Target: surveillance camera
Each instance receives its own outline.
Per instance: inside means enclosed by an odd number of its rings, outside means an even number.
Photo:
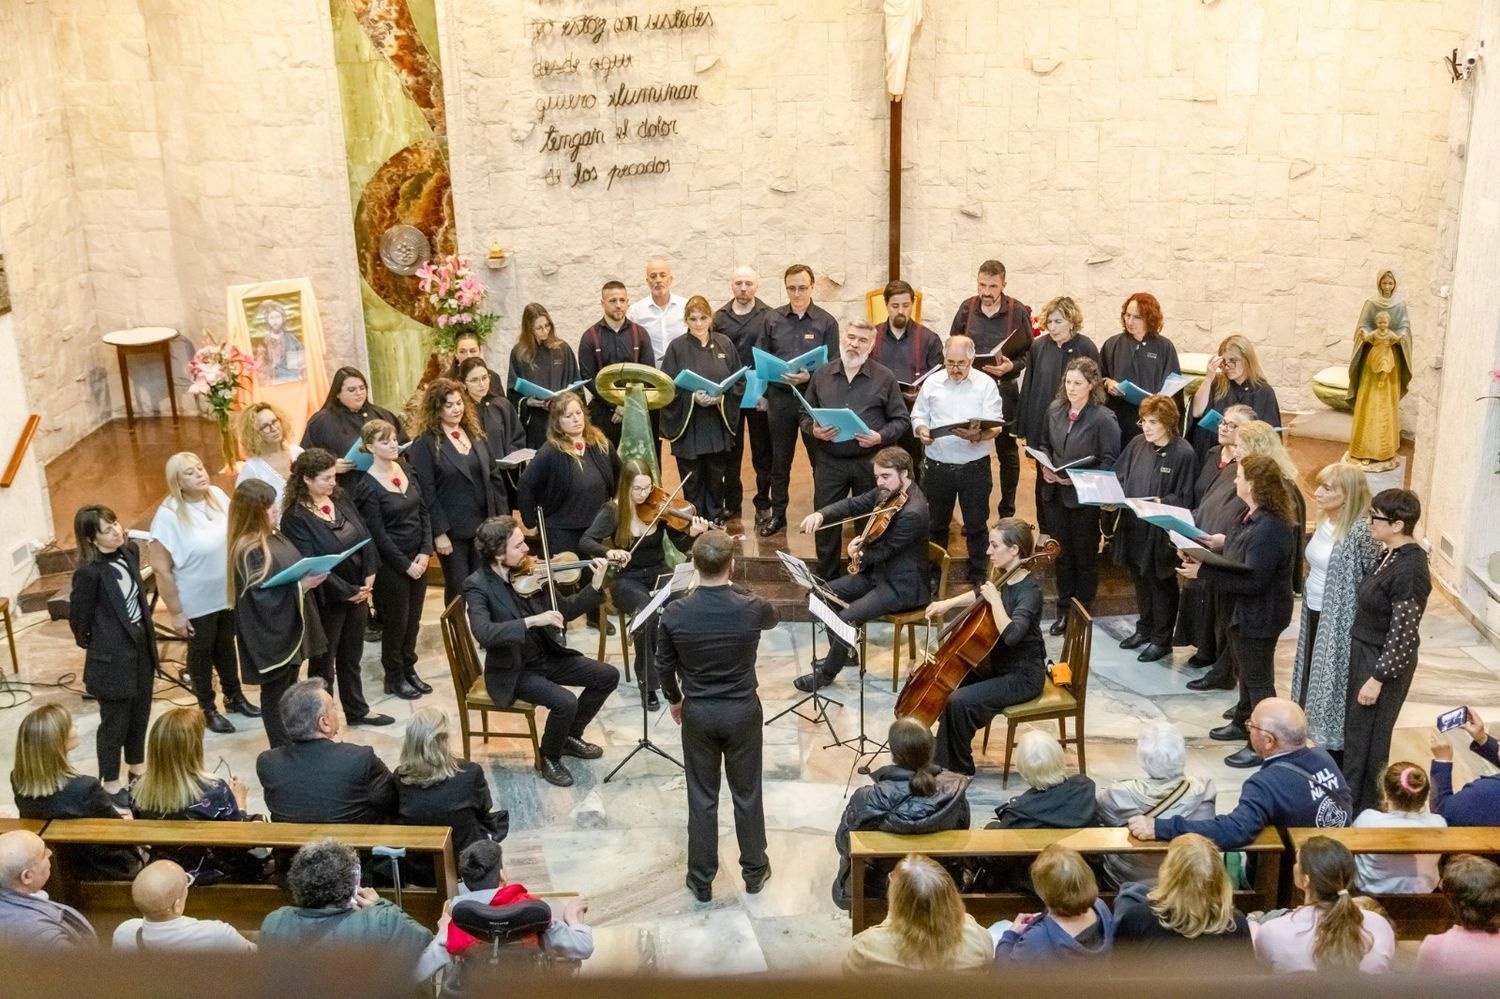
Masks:
[[[1477,50],[1469,52],[1465,57],[1464,62],[1465,68],[1471,70],[1476,66],[1479,60],[1479,52]]]

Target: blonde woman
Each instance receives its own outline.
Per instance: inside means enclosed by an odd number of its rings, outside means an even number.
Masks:
[[[1188,437],[1200,462],[1217,442],[1216,432],[1197,425],[1197,421],[1211,411],[1221,413],[1235,405],[1249,406],[1259,417],[1274,427],[1281,425],[1281,415],[1275,390],[1270,384],[1251,343],[1246,337],[1236,334],[1222,340],[1215,356],[1210,359],[1205,377],[1201,382],[1192,400],[1190,412],[1193,425]]]
[[[246,699],[240,685],[234,645],[233,616],[228,603],[228,558],[227,535],[229,499],[220,488],[212,484],[202,461],[190,451],[173,454],[165,464],[168,495],[153,517],[147,554],[173,629],[187,637],[186,666],[208,729],[221,734],[235,732],[233,724],[217,710],[212,676],[217,672],[227,710],[252,718],[260,717],[260,710]]]
[[[282,491],[290,474],[291,465],[304,449],[286,438],[286,431],[289,424],[286,416],[270,402],[254,402],[243,411],[236,422],[241,449],[246,457],[237,474],[236,485],[251,479],[260,480],[272,486],[275,493],[274,509],[279,517]]]
[[[888,911],[885,921],[862,931],[853,938],[843,964],[846,973],[918,971],[950,972],[987,969],[994,960],[994,943],[988,931],[966,912],[953,878],[939,865],[925,856],[910,854],[898,863],[889,880]]]
[[[482,839],[503,840],[508,827],[508,813],[492,811],[492,798],[483,770],[478,764],[455,757],[450,746],[450,723],[446,713],[434,706],[415,711],[407,725],[399,764],[396,769],[399,820],[402,824],[425,826],[446,826],[452,829],[455,854],[461,854],[467,846]]]
[[[1340,760],[1342,754],[1352,631],[1359,584],[1376,565],[1382,549],[1371,537],[1369,515],[1371,496],[1364,471],[1352,463],[1332,463],[1319,472],[1314,496],[1318,525],[1305,549],[1307,567],[1291,697],[1306,710],[1310,738]]]
[[[1170,945],[1200,942],[1216,945],[1215,957],[1237,955],[1248,959],[1254,954],[1248,919],[1232,905],[1232,888],[1221,854],[1211,841],[1199,834],[1187,833],[1173,839],[1161,864],[1155,885],[1139,881],[1123,885],[1114,908],[1116,950],[1144,957],[1154,955]]]

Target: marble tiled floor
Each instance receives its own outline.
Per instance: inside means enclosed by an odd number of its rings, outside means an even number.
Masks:
[[[529,745],[499,741],[474,753],[487,766],[496,800],[511,811],[511,833],[506,843],[508,873],[535,890],[574,890],[590,895],[598,950],[585,972],[687,971],[729,974],[766,970],[811,970],[838,966],[850,932],[848,917],[833,906],[828,890],[837,864],[832,839],[849,788],[861,782],[851,750],[827,747],[829,731],[789,715],[765,727],[765,797],[773,878],[759,895],[746,895],[740,882],[727,791],[721,804],[721,868],[710,904],[697,904],[684,887],[686,802],[681,772],[652,753],[641,752],[607,785],[602,779],[635,747],[642,733],[641,704],[632,685],[623,683],[589,734],[607,750],[598,762],[568,761],[578,783],[568,790],[548,786],[531,772]],[[1185,665],[1186,650],[1159,664],[1142,664],[1115,646],[1134,621],[1116,617],[1098,622],[1089,692],[1089,774],[1099,782],[1135,773],[1133,736],[1144,719],[1167,718],[1188,735],[1190,771],[1215,777],[1222,809],[1232,807],[1246,773],[1224,767],[1222,757],[1234,747],[1205,738],[1235,695],[1228,692],[1192,693],[1183,684],[1198,673]],[[1397,732],[1396,756],[1427,762],[1427,733],[1437,713],[1462,702],[1500,720],[1500,652],[1488,644],[1437,594],[1422,626],[1422,664]],[[419,703],[371,697],[399,723],[386,729],[346,731],[344,738],[371,745],[392,765],[398,760],[404,719],[422,703],[454,707],[437,625],[441,593],[429,592],[418,669],[438,689]],[[21,679],[41,684],[78,683],[82,657],[64,624],[36,616],[20,622]],[[811,657],[810,625],[782,625],[762,639],[761,690],[767,718],[794,703],[791,680]],[[265,745],[260,725],[235,717],[239,733],[208,736],[208,764],[248,778],[253,810],[264,809],[254,779],[254,757]],[[864,682],[867,733],[881,735],[892,717],[889,633],[877,627],[871,633],[871,672]],[[1022,786],[999,782],[1003,735],[998,731],[970,791],[976,825]],[[95,772],[92,748],[98,713],[72,689],[37,685],[33,702],[60,701],[76,713],[83,743],[74,760],[83,772]],[[840,737],[858,732],[858,675],[848,670],[828,693],[844,703],[829,714]],[[0,758],[11,759],[16,728],[26,709],[0,688]],[[664,709],[649,718],[650,739],[680,756],[680,733]],[[1278,690],[1288,689],[1295,635],[1288,632],[1278,649]],[[366,694],[380,691],[377,649],[366,648]],[[572,644],[592,654],[598,634],[575,623]],[[0,813],[15,815],[8,781],[0,781]],[[1466,779],[1478,761],[1460,751],[1457,768]],[[164,697],[191,704],[185,692],[164,688]]]

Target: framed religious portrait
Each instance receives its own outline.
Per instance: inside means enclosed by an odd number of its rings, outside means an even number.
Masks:
[[[271,385],[306,379],[306,351],[302,333],[300,294],[284,294],[244,300],[243,306],[258,377]]]
[[[228,340],[255,358],[255,369],[252,379],[243,391],[236,410],[262,400],[276,406],[291,424],[285,428],[289,440],[299,440],[308,417],[320,407],[329,386],[325,367],[323,331],[311,283],[306,277],[232,286],[227,289],[226,315]]]

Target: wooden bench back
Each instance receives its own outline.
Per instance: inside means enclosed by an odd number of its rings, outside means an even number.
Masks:
[[[82,878],[81,851],[97,846],[257,848],[295,849],[311,841],[332,837],[364,855],[376,847],[405,848],[408,857],[431,857],[436,886],[418,887],[403,883],[402,908],[429,929],[435,928],[445,903],[457,894],[457,873],[449,827],[241,822],[80,819],[48,822],[42,835],[54,852],[53,877],[48,887],[52,897],[84,912],[101,936],[106,938],[120,922],[138,915],[130,896],[131,881]],[[242,931],[258,930],[264,917],[276,908],[293,903],[289,891],[276,884],[223,884],[194,887],[189,895],[188,914],[199,918],[224,920]],[[380,894],[395,901],[395,889],[381,888]]]

